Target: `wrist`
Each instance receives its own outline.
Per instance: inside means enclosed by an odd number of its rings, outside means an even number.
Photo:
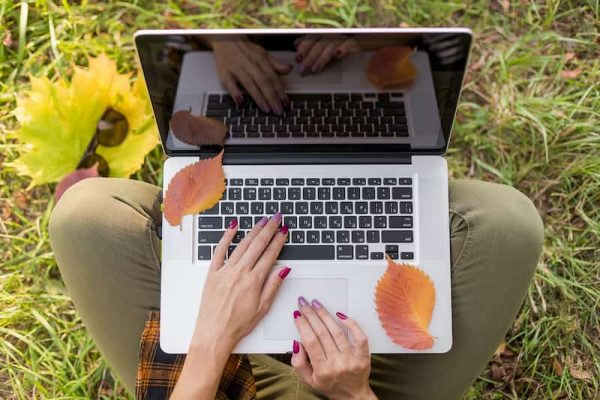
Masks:
[[[371,389],[368,384],[361,390],[355,391],[348,395],[340,397],[331,397],[330,400],[339,400],[343,399],[346,400],[377,400],[377,397]]]

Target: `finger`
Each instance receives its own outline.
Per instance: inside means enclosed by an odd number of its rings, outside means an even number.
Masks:
[[[300,311],[296,310],[293,315],[296,327],[300,335],[301,341],[311,361],[311,365],[314,366],[326,360],[325,353],[317,336],[306,318],[305,319]]]
[[[296,46],[296,62],[301,63],[304,59],[318,38],[318,36],[309,35],[304,37],[300,40]]]
[[[242,85],[261,109],[263,112],[268,113],[271,111],[267,101],[256,84],[250,72],[245,69],[246,65],[245,63],[241,68],[236,69],[236,75],[238,79]]]
[[[300,69],[301,74],[307,73],[313,69],[314,64],[319,57],[322,53],[328,43],[326,40],[320,40],[313,45],[310,49],[308,53],[304,58],[304,60]]]
[[[295,340],[293,341],[292,350],[293,352],[291,360],[291,365],[302,380],[309,385],[314,387],[312,378],[313,370],[308,358],[307,352],[302,344]]]
[[[350,343],[358,354],[362,356],[369,356],[369,351],[368,340],[366,336],[355,320],[349,318],[344,314],[340,312],[337,312],[336,315],[344,327],[345,326],[349,331],[351,336]]]
[[[358,46],[357,42],[353,39],[347,39],[340,45],[336,52],[335,56],[338,60],[344,57],[349,53],[357,50],[357,46]]]
[[[261,311],[260,315],[264,315],[270,308],[276,295],[284,280],[291,271],[291,267],[284,267],[273,270],[268,277],[263,287],[260,300],[259,307]]]
[[[272,267],[275,263],[284,245],[287,238],[288,233],[288,229],[280,229],[274,236],[268,246],[260,256],[253,268],[253,271],[260,275],[262,280],[264,281]]]
[[[276,114],[280,115],[283,111],[283,105],[282,103],[284,94],[283,86],[278,75],[275,72],[266,55],[263,58],[262,53],[253,53],[251,56],[255,64],[250,64],[246,66],[250,72],[257,86],[261,91],[263,95],[266,99],[270,107]]]
[[[282,75],[287,75],[293,68],[292,64],[285,63],[281,61],[278,60],[270,54],[268,54],[268,58],[274,69],[277,74]]]
[[[340,43],[337,41],[329,42],[313,65],[312,70],[313,73],[317,73],[321,71],[333,58],[338,47]]]
[[[312,306],[308,303],[304,297],[300,296],[298,299],[298,305],[304,319],[307,320],[320,343],[327,358],[333,357],[339,351],[329,331],[315,311]]]
[[[265,216],[255,224],[251,230],[247,232],[245,236],[237,246],[233,253],[229,257],[227,262],[231,265],[235,265],[241,258],[249,246],[252,241],[260,232],[268,222],[268,218]]]
[[[314,299],[311,303],[313,308],[330,333],[338,349],[342,352],[348,351],[351,347],[346,333],[342,327],[333,317],[329,312],[318,300]]]
[[[221,81],[222,84],[226,90],[233,99],[238,107],[241,107],[244,98],[243,94],[239,88],[237,82],[232,74],[227,73]]]
[[[222,237],[217,245],[210,265],[210,269],[214,270],[218,270],[223,266],[225,257],[227,250],[231,243],[238,229],[238,222],[236,218],[230,222],[228,229],[224,233]]]
[[[277,232],[281,221],[282,215],[278,212],[269,220],[260,232],[252,240],[239,262],[242,268],[245,268],[249,270],[253,269],[257,261],[270,243],[273,237]],[[282,227],[282,233],[287,234],[287,227]]]

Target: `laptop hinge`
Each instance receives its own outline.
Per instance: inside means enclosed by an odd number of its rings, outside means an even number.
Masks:
[[[411,155],[373,152],[349,153],[326,153],[322,152],[316,153],[305,152],[301,153],[260,153],[256,152],[250,153],[229,153],[226,151],[224,155],[223,164],[228,165],[244,165],[295,164],[321,164],[325,165],[338,164],[411,164]]]

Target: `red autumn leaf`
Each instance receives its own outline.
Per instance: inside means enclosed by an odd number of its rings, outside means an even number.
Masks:
[[[380,89],[396,86],[412,80],[416,77],[417,71],[410,58],[413,49],[403,46],[398,47],[386,47],[379,50],[372,56],[367,65],[366,70],[366,77],[371,83]]]
[[[581,67],[579,67],[573,70],[563,70],[560,75],[561,75],[562,78],[567,79],[573,79],[578,77],[579,75],[583,70],[583,68]]]
[[[199,146],[204,145],[222,145],[228,129],[226,125],[214,119],[203,116],[196,116],[191,114],[191,110],[184,110],[176,112],[172,117],[170,123],[173,134],[180,140],[187,144]]]
[[[423,271],[416,267],[408,264],[395,262],[387,255],[388,268],[377,284],[375,298],[376,307],[380,321],[384,329],[393,342],[410,349],[423,350],[432,348],[434,339],[428,330],[435,301],[435,291],[432,281]]]
[[[204,159],[187,166],[176,173],[173,177],[168,186],[163,205],[163,212],[166,219],[171,225],[176,226],[180,224],[184,215],[199,213],[214,206],[220,199],[225,189],[225,183],[222,166],[222,162],[223,150],[217,156],[208,159]]]
[[[57,185],[55,189],[55,202],[57,203],[67,189],[72,186],[76,183],[84,179],[95,177],[99,177],[100,175],[98,171],[98,161],[92,167],[86,168],[78,169],[64,176],[61,180]]]

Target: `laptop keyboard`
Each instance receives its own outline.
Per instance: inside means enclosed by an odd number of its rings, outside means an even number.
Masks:
[[[265,215],[270,216],[279,211],[283,214],[282,224],[287,225],[290,229],[286,245],[279,256],[279,260],[382,260],[385,252],[393,259],[413,260],[414,252],[400,251],[399,244],[413,244],[413,193],[412,178],[331,178],[253,178],[241,179],[231,178],[226,180],[227,188],[222,200],[214,207],[198,215],[198,260],[209,260],[230,221],[238,217],[239,225],[238,232],[227,254],[232,252],[248,231]]]
[[[348,137],[361,138],[368,137],[381,138],[408,137],[408,128],[402,92],[382,93],[316,93],[288,94],[290,106],[281,116],[264,113],[247,95],[242,107],[238,108],[230,95],[212,94],[208,96],[206,116],[219,120],[229,126],[228,138],[325,138]]]

